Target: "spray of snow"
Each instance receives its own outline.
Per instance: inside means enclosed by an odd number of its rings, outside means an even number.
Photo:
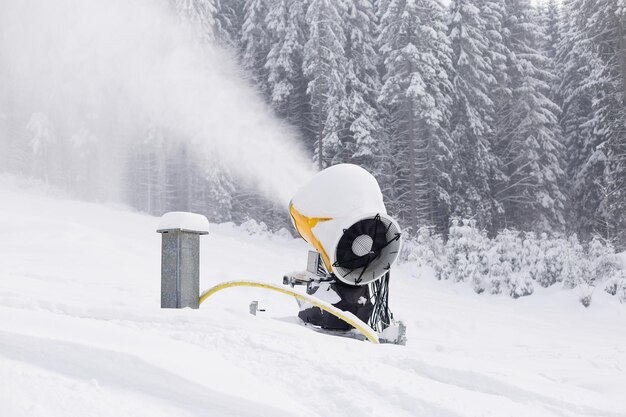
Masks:
[[[4,98],[0,100],[0,117],[15,112],[34,114],[46,121],[42,126],[54,125],[55,134],[71,137],[81,125],[88,124],[89,133],[83,136],[98,142],[98,150],[109,154],[104,163],[111,183],[119,180],[125,150],[146,126],[155,126],[164,131],[166,141],[188,141],[198,164],[216,163],[228,169],[230,174],[255,185],[269,197],[282,204],[286,203],[298,186],[312,174],[311,164],[293,139],[294,133],[272,116],[270,111],[243,78],[229,53],[192,33],[191,26],[178,18],[166,1],[129,0],[4,0],[0,4],[0,84]],[[58,157],[69,161],[75,156],[69,148]],[[30,130],[42,130],[37,126],[31,126]]]

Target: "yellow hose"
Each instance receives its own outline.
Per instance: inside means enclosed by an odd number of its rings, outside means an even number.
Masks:
[[[242,287],[240,286],[262,288],[274,291],[295,297],[295,298],[309,303],[329,313],[351,325],[366,337],[374,344],[379,344],[378,336],[369,326],[357,317],[350,313],[345,312],[323,301],[311,296],[297,292],[291,289],[272,284],[250,281],[231,281],[219,284],[207,290],[200,296],[199,303],[202,304],[206,299],[220,290],[232,287]]]

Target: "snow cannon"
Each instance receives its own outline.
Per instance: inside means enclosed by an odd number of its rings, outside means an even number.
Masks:
[[[375,178],[363,168],[352,164],[340,164],[328,168],[318,173],[307,183],[299,189],[290,202],[289,210],[294,226],[302,238],[308,242],[319,255],[327,272],[346,284],[354,286],[362,286],[377,280],[386,274],[397,259],[401,243],[401,232],[398,223],[387,214],[380,188]]]
[[[404,323],[394,320],[388,304],[390,271],[398,256],[401,243],[401,232],[398,223],[387,214],[380,188],[375,178],[365,170],[353,164],[339,164],[321,171],[299,189],[290,202],[289,209],[294,226],[298,232],[313,248],[309,253],[306,271],[291,272],[283,277],[283,284],[291,286],[305,285],[308,299],[298,301],[300,310],[298,316],[306,325],[317,331],[338,335],[359,338],[374,331],[380,343],[404,344],[406,340]],[[329,309],[320,308],[321,302],[329,304],[337,312],[356,319],[365,324],[357,327],[338,314],[328,314]]]

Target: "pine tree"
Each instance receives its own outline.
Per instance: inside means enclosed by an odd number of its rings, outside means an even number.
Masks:
[[[505,167],[500,155],[496,152],[499,133],[499,122],[503,117],[503,111],[502,104],[512,98],[512,93],[509,84],[509,76],[507,70],[507,62],[509,51],[505,41],[506,0],[481,0],[477,2],[480,8],[480,14],[484,20],[488,47],[486,59],[489,63],[489,67],[496,82],[495,87],[488,91],[489,97],[494,105],[494,114],[489,137],[490,155],[492,162],[489,183],[490,187],[490,200],[493,206],[491,212],[491,220],[488,226],[489,231],[493,234],[502,228],[502,221],[505,211],[503,203],[496,195],[497,185],[506,181],[506,176],[503,171]]]
[[[220,163],[214,158],[209,158],[201,163],[202,168],[198,170],[196,185],[194,188],[196,206],[192,206],[195,212],[202,212],[215,221],[223,222],[232,220],[234,212],[233,202],[235,191],[234,181]]]
[[[372,172],[375,176],[380,177],[384,169],[380,151],[384,150],[381,145],[382,137],[381,117],[378,110],[377,97],[380,86],[380,80],[377,67],[378,61],[375,49],[376,21],[372,0],[355,0],[346,2],[345,10],[343,16],[346,41],[344,49],[347,62],[346,73],[346,101],[347,111],[345,124],[346,133],[345,146],[347,154],[341,159],[361,165]]]
[[[560,230],[564,224],[565,196],[561,190],[563,173],[560,165],[563,151],[557,117],[560,108],[549,98],[549,81],[552,77],[547,68],[545,57],[537,50],[538,40],[536,36],[541,33],[541,29],[532,19],[529,2],[525,0],[508,0],[507,5],[507,16],[505,30],[505,44],[508,50],[507,88],[512,94],[505,96],[498,105],[497,136],[494,148],[503,177],[495,188],[495,196],[503,205],[506,215],[501,221],[504,225],[511,224],[524,229],[545,230]]]
[[[560,94],[563,99],[563,114],[561,122],[568,146],[568,173],[573,178],[572,197],[577,228],[584,237],[597,233],[622,245],[626,245],[626,202],[626,143],[623,132],[626,121],[626,111],[624,105],[626,94],[626,42],[624,32],[625,16],[618,0],[603,0],[599,2],[587,0],[570,0],[563,4],[564,27],[557,55],[559,74],[561,79]]]
[[[415,231],[422,225],[437,225],[442,231],[446,228],[450,205],[450,164],[452,156],[452,144],[448,129],[451,86],[449,75],[451,68],[451,51],[447,37],[442,6],[435,0],[390,0],[382,13],[379,39],[380,51],[383,57],[385,71],[380,99],[387,109],[391,122],[389,132],[392,139],[391,150],[396,160],[394,192],[398,197],[397,214]]]
[[[626,89],[626,9],[621,0],[602,0],[591,2],[586,0],[585,6],[591,13],[584,29],[597,59],[587,82],[596,92],[593,104],[593,118],[591,122],[599,139],[597,150],[605,160],[602,178],[597,178],[603,188],[596,218],[601,224],[599,229],[604,237],[626,247]]]
[[[497,88],[491,90],[489,95],[492,102],[497,103],[496,97],[505,96],[509,94],[506,90],[507,77],[506,67],[508,52],[503,35],[505,32],[504,28],[506,9],[505,0],[479,0],[477,3],[480,9],[480,14],[485,26],[485,37],[488,43],[488,48],[486,52],[486,59],[489,63],[491,71],[497,83]]]
[[[269,100],[268,70],[264,67],[266,62],[270,48],[270,41],[265,19],[268,13],[267,0],[250,0],[245,3],[244,8],[244,20],[242,25],[241,40],[241,62],[244,69],[250,76],[254,83],[268,102]]]
[[[595,180],[603,169],[596,157],[590,158],[595,152],[597,139],[590,124],[592,117],[593,89],[584,86],[591,72],[591,65],[594,59],[591,53],[590,45],[581,28],[586,25],[586,12],[583,8],[582,0],[573,0],[563,4],[561,38],[557,46],[556,57],[557,74],[560,81],[557,94],[562,110],[560,121],[566,147],[566,171],[572,185],[570,193],[572,204],[572,217],[575,229],[582,233],[583,238],[588,236],[598,203],[600,199],[598,185]]]
[[[241,50],[240,43],[242,39],[242,28],[244,16],[244,8],[245,0],[215,0],[215,9],[214,20],[215,24],[214,31],[216,39],[220,44],[229,48],[236,53]]]
[[[31,116],[26,128],[30,132],[31,136],[28,142],[29,147],[32,154],[32,165],[31,172],[37,178],[41,179],[46,184],[51,183],[52,169],[51,165],[53,161],[51,154],[55,145],[58,141],[49,118],[46,114],[39,112],[35,112]]]
[[[71,172],[74,174],[69,177],[68,186],[78,194],[82,198],[89,200],[94,200],[97,196],[97,192],[92,186],[96,181],[96,171],[94,167],[94,161],[101,157],[97,151],[98,138],[87,126],[83,125],[75,132],[70,135],[69,140],[69,147],[73,156],[70,166]]]
[[[177,199],[178,188],[173,180],[176,167],[173,162],[174,150],[173,144],[161,142],[163,131],[149,123],[146,131],[141,133],[142,137],[129,151],[126,171],[128,186],[129,199],[136,208],[142,211],[147,211],[152,214],[159,215],[171,210]],[[147,197],[147,186],[153,187],[152,197]],[[160,144],[164,144],[163,148],[158,149]],[[158,158],[153,157],[158,154]],[[155,150],[159,149],[159,153]]]
[[[176,11],[182,18],[186,20],[199,35],[204,42],[209,42],[215,39],[215,29],[216,25],[215,18],[216,10],[214,0],[171,0],[172,3]]]
[[[453,81],[455,101],[452,109],[451,128],[454,142],[453,187],[453,210],[455,214],[467,216],[475,215],[482,227],[491,224],[492,212],[497,206],[491,199],[490,180],[495,163],[491,150],[490,139],[493,133],[494,107],[490,94],[497,86],[490,55],[490,44],[487,34],[487,25],[481,16],[481,9],[470,0],[455,0],[450,4],[449,31],[453,54],[454,73]]]
[[[268,83],[271,105],[277,115],[298,128],[310,150],[313,152],[314,136],[310,124],[310,113],[306,96],[306,82],[302,73],[303,57],[303,48],[308,30],[306,25],[304,4],[298,0],[272,0],[266,18],[266,26],[269,37],[270,49],[266,60],[265,67],[268,73]]]
[[[346,40],[343,30],[341,17],[337,2],[333,0],[311,0],[306,13],[306,20],[309,26],[308,39],[304,48],[303,72],[307,80],[307,93],[310,98],[310,104],[312,115],[312,124],[315,134],[315,145],[314,158],[320,170],[335,163],[341,162],[341,154],[344,150],[342,123],[347,112],[345,86],[346,82],[347,64],[344,47]]]
[[[165,198],[163,185],[165,181],[165,169],[163,155],[166,152],[165,147],[165,140],[162,129],[152,125],[148,129],[139,149],[138,155],[140,162],[140,177],[136,183],[143,188],[135,194],[135,198],[143,194],[143,202],[139,203],[139,207],[146,212],[153,214],[160,214],[164,213]]]
[[[561,24],[559,16],[559,8],[555,0],[549,0],[546,4],[535,10],[535,20],[542,30],[539,34],[538,45],[541,52],[546,58],[546,63],[545,67],[548,71],[546,80],[549,86],[549,98],[560,107],[562,100],[558,95],[559,89],[559,79],[557,75],[557,60],[558,48],[561,41]]]
[[[547,57],[555,61],[558,50],[558,48],[561,38],[559,7],[555,0],[548,0],[545,9],[545,25],[547,29],[545,31],[547,39]]]

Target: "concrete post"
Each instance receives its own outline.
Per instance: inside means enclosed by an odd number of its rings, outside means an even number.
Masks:
[[[162,216],[157,232],[162,234],[161,290],[161,308],[183,308],[188,307],[197,309],[199,305],[199,235],[208,234],[208,221],[206,217],[198,214],[182,212],[170,212]]]

